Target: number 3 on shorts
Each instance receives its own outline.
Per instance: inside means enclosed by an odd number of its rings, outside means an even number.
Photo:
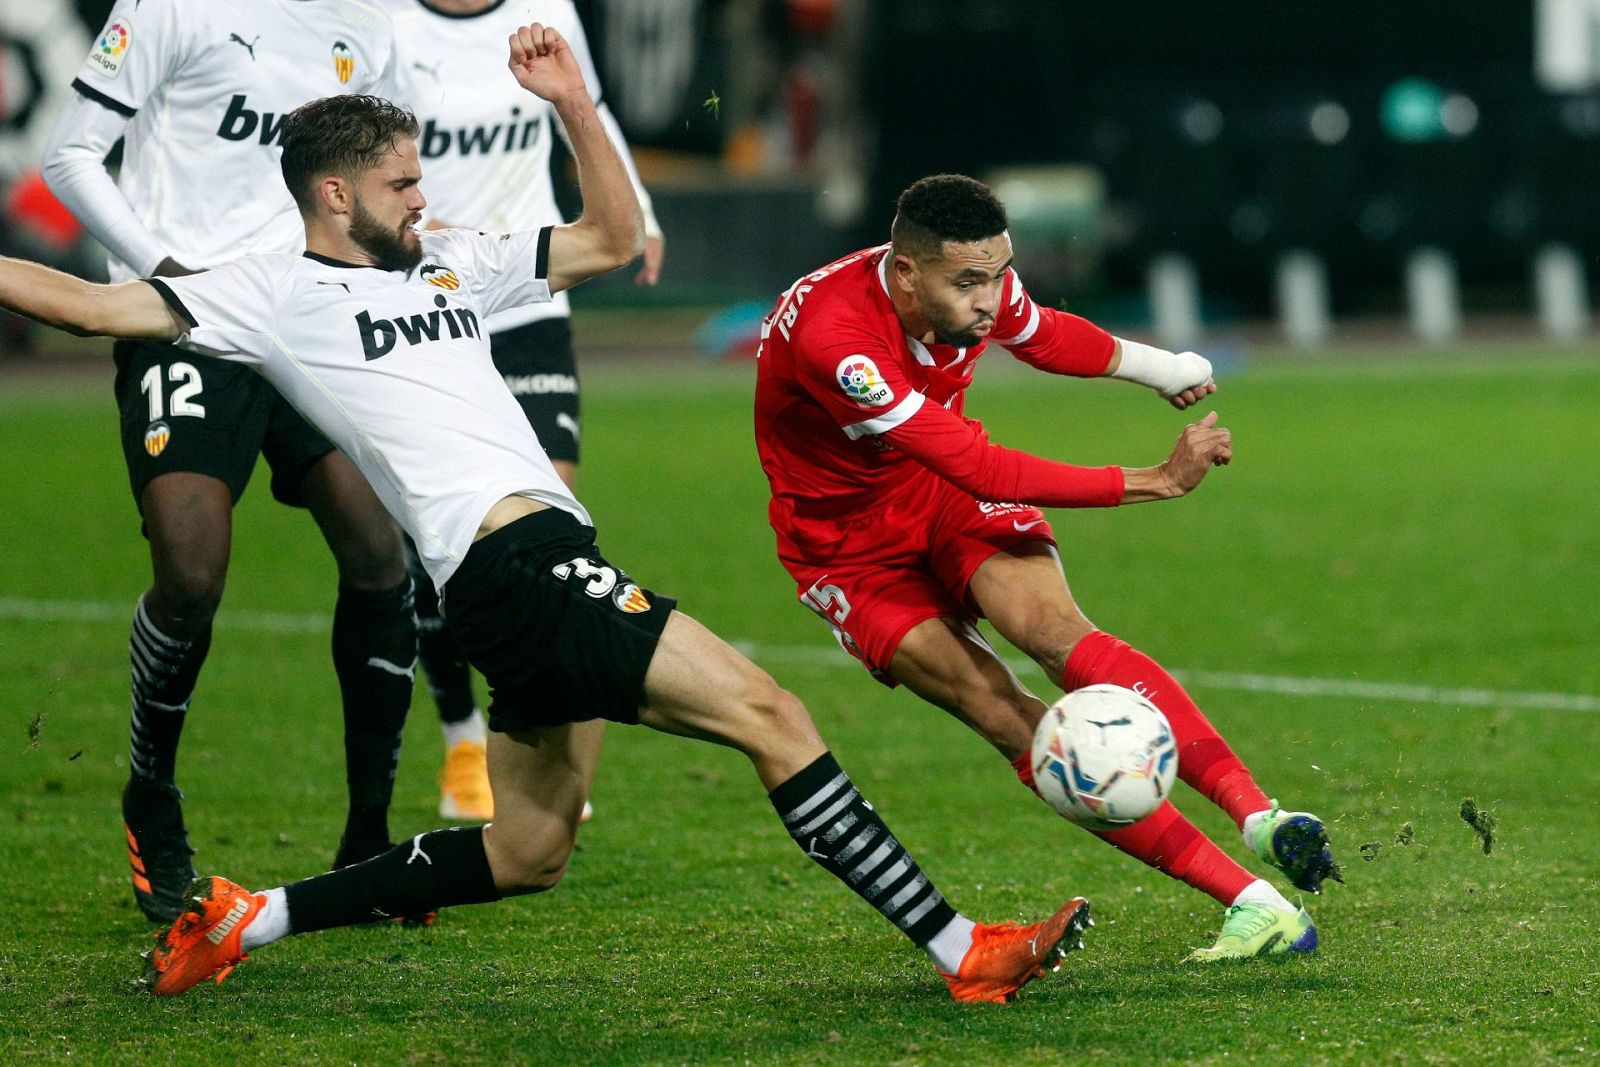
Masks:
[[[202,382],[199,369],[189,362],[174,362],[168,367],[167,376],[170,381],[177,384],[164,403],[161,374],[162,367],[158,364],[150,367],[141,380],[141,390],[146,396],[149,408],[149,421],[153,423],[162,419],[169,413],[173,416],[205,417],[205,407],[193,400],[201,392]]]
[[[851,609],[847,598],[841,588],[836,585],[824,585],[820,579],[802,597],[802,602],[834,625],[842,625],[847,618]]]
[[[580,557],[558,565],[551,569],[553,574],[564,581],[575,576],[585,580],[584,591],[588,596],[598,599],[606,596],[615,586],[618,580],[618,572],[613,568]]]

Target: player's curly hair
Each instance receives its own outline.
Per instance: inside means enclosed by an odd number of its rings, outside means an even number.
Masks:
[[[289,113],[283,120],[281,169],[284,179],[302,214],[309,214],[315,203],[313,181],[331,172],[352,178],[365,169],[376,166],[401,138],[415,138],[420,130],[412,111],[371,95],[341,95],[311,101]]]
[[[1007,218],[1004,206],[986,185],[970,177],[954,174],[940,174],[919,179],[902,192],[897,202],[897,213],[891,231],[894,252],[919,260],[939,258],[945,241],[969,243],[997,236],[1007,229]]]

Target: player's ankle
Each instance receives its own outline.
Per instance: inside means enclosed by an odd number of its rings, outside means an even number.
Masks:
[[[1240,830],[1246,846],[1253,850],[1255,849],[1255,835],[1261,824],[1271,813],[1272,809],[1268,808],[1248,814],[1240,824]]]
[[[290,932],[288,909],[285,893],[282,887],[255,894],[263,903],[261,908],[240,931],[240,946],[242,951],[248,952],[282,938]]]
[[[973,934],[976,924],[965,916],[958,914],[923,947],[940,971],[954,975],[959,973],[960,965],[973,945]]]
[[[1230,902],[1230,906],[1238,906],[1242,904],[1256,904],[1279,910],[1295,910],[1294,905],[1289,901],[1270,883],[1263,879],[1257,879],[1248,885]]]

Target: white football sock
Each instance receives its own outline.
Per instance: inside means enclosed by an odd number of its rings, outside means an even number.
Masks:
[[[270,943],[290,934],[289,912],[284,889],[280,887],[256,895],[265,898],[265,905],[241,932],[240,937],[241,948],[246,952]]]
[[[1245,844],[1253,853],[1255,850],[1255,832],[1262,822],[1271,812],[1270,808],[1248,815],[1241,825],[1241,832]]]
[[[486,744],[487,734],[485,719],[480,710],[476,708],[465,718],[456,722],[441,722],[447,749],[465,741],[481,745]]]
[[[958,913],[944,928],[940,930],[924,949],[943,973],[957,975],[961,963],[972,946],[975,922]]]
[[[1291,911],[1298,910],[1277,889],[1264,879],[1257,879],[1245,888],[1232,902],[1232,906],[1249,903],[1267,906],[1278,910]]]

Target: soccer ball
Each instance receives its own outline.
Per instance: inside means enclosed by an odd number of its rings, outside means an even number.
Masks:
[[[1152,813],[1169,796],[1179,763],[1172,729],[1162,712],[1140,693],[1117,685],[1098,684],[1072,691],[1049,707],[1037,727],[1032,746],[1032,764],[1035,783],[1043,798],[1061,815],[1087,829],[1101,831],[1127,827]]]

